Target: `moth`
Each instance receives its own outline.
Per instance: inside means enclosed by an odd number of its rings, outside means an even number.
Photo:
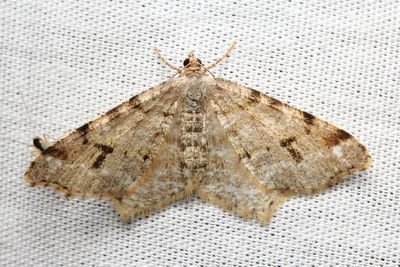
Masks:
[[[310,114],[257,91],[228,80],[214,77],[210,72],[234,47],[234,42],[226,53],[213,64],[205,66],[191,51],[180,69],[170,63],[157,51],[161,59],[177,72],[175,76],[133,97],[94,120],[86,123],[47,148],[36,138],[33,143],[41,151],[37,158],[32,162],[24,176],[25,181],[32,186],[42,186],[54,188],[68,196],[101,198],[112,202],[121,216],[126,219],[145,214],[174,202],[196,195],[244,218],[254,218],[266,224],[280,205],[291,196],[314,193],[333,185],[347,176],[367,169],[372,160],[366,149],[353,135]]]

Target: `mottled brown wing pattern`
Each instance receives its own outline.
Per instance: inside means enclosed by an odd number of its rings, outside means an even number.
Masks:
[[[173,202],[186,198],[192,195],[194,186],[191,179],[187,179],[183,174],[182,164],[183,160],[181,150],[182,122],[182,101],[178,101],[174,116],[175,118],[171,124],[168,131],[165,132],[165,141],[160,147],[157,154],[153,158],[150,164],[140,179],[131,184],[126,190],[126,193],[120,198],[115,199],[116,208],[122,217],[126,219],[139,215],[147,214],[151,211],[162,208]],[[184,90],[178,92],[184,94]]]
[[[240,161],[240,157],[235,149],[228,139],[215,113],[212,109],[208,109],[206,114],[207,130],[206,135],[209,149],[207,165],[203,178],[196,188],[196,194],[205,201],[209,201],[219,206],[228,211],[232,211],[244,218],[256,218],[262,222],[268,222],[279,205],[287,199],[288,195],[282,193],[277,190],[266,190],[259,186],[251,174]]]
[[[230,141],[240,156],[242,162],[259,183],[267,189],[275,189],[300,193],[309,193],[317,191],[335,183],[346,175],[364,170],[370,165],[370,157],[365,147],[350,134],[310,114],[288,105],[254,90],[223,79],[217,79],[218,83],[212,95],[211,107],[217,114],[222,126]]]
[[[148,90],[132,98],[91,122],[87,123],[46,149],[33,161],[25,175],[25,180],[32,185],[37,185],[53,187],[69,195],[105,196],[120,197],[124,194],[126,189],[143,176],[153,160],[157,155],[159,149],[165,142],[166,133],[173,121],[180,94],[176,94],[173,81],[167,81]]]

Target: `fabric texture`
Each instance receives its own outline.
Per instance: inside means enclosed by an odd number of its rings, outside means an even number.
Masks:
[[[0,122],[1,151],[0,208],[0,266],[297,266],[399,266],[400,262],[400,192],[400,109],[399,105],[400,65],[400,3],[396,1],[272,1],[268,3],[261,1],[129,1],[16,0],[0,2]],[[175,72],[160,62],[153,49],[157,43],[166,57],[179,67],[191,49],[205,63],[211,62],[224,52],[232,40],[237,40],[238,48],[212,71],[215,75],[252,87],[322,118],[352,133],[364,143],[373,157],[373,165],[368,171],[350,177],[340,184],[318,194],[290,199],[277,212],[269,225],[262,225],[256,221],[246,221],[194,197],[128,223],[119,218],[112,205],[104,201],[88,199],[68,199],[49,189],[27,187],[22,177],[32,158],[29,145],[33,136],[32,130],[56,139],[141,91],[172,76]]]

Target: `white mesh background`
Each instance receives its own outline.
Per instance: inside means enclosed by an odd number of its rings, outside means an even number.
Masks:
[[[262,1],[129,1],[16,0],[0,2],[0,56],[1,120],[0,241],[0,266],[11,266],[279,266],[399,266],[400,212],[400,155],[399,149],[400,121],[399,95],[400,75],[400,3],[396,1],[271,1],[267,4]],[[245,221],[212,205],[193,198],[127,224],[123,222],[110,204],[97,200],[67,199],[52,190],[26,187],[21,177],[32,158],[27,146],[10,140],[31,143],[32,132],[18,89],[22,92],[38,132],[57,138],[148,87],[168,78],[174,73],[159,62],[152,49],[157,42],[167,57],[179,66],[189,50],[194,50],[203,62],[210,62],[223,52],[234,38],[238,43],[238,49],[213,71],[215,75],[239,82],[288,102],[338,125],[357,136],[369,149],[375,161],[371,169],[317,195],[294,198],[285,203],[275,215],[270,225],[264,226],[255,221]]]

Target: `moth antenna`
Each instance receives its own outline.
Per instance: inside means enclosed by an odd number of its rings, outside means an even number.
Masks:
[[[205,68],[206,72],[209,72],[207,73],[211,74],[211,76],[215,78],[215,76],[209,69]]]
[[[4,140],[8,140],[12,142],[24,145],[28,147],[31,147],[41,152],[48,148],[50,145],[51,147],[52,142],[47,139],[45,135],[42,136],[44,137],[34,137],[31,144],[11,138],[7,137],[1,137],[0,140],[2,139]]]
[[[47,145],[42,141],[43,139],[38,138],[34,138],[32,143],[31,144],[21,141],[6,137],[1,138],[5,140],[9,140],[12,142],[16,143],[21,144],[31,149],[31,153],[32,153],[34,157],[36,157],[47,148]]]
[[[6,137],[2,137],[1,139],[8,140],[12,142],[13,142],[24,145],[30,147],[34,146],[31,144],[26,143],[21,141]]]
[[[160,60],[169,67],[179,72],[181,68],[177,67],[168,61],[162,54],[157,44],[155,47],[155,51]]]
[[[219,64],[222,60],[229,56],[229,55],[232,51],[232,50],[236,48],[236,43],[237,42],[233,41],[229,48],[226,51],[221,57],[211,64],[209,66],[205,67],[207,70],[208,71],[212,68]]]
[[[172,77],[169,78],[173,78],[179,74],[180,74],[181,70],[182,69],[178,70]]]
[[[41,152],[51,145],[51,143],[48,138],[52,139],[51,137],[47,136],[44,134],[40,137],[36,130],[35,124],[34,124],[32,119],[31,114],[27,106],[23,95],[19,88],[17,88],[18,92],[21,97],[25,111],[26,111],[28,119],[28,123],[30,126],[32,130],[32,136],[33,136],[31,145],[29,144],[9,138],[12,141],[18,143],[23,144],[34,149],[34,155],[36,156]]]
[[[23,95],[20,89],[18,88],[17,87],[18,92],[21,97],[23,105],[27,115],[28,123],[32,131],[32,136],[38,136],[35,125],[33,122],[30,111],[29,110],[27,106]]]

